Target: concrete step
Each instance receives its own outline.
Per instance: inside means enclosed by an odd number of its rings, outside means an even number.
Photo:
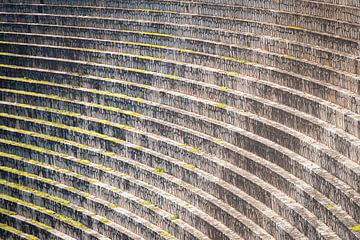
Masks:
[[[345,116],[344,114],[344,118],[340,116],[342,118],[338,119],[326,119],[327,121],[331,123],[336,124],[336,126],[340,125],[342,128],[348,132],[351,132],[355,126],[355,135],[359,134],[357,132],[356,125],[353,125],[353,123],[357,121],[357,115],[351,114],[353,113],[348,112],[346,115],[346,117],[351,118],[349,119],[353,118],[353,120],[344,120]],[[167,74],[163,75],[166,77],[170,76],[172,78],[178,78],[177,76],[171,75],[165,75]],[[94,64],[96,65],[98,64],[86,62],[89,64],[94,65]],[[138,59],[149,58],[151,57],[149,57],[145,57],[141,58]],[[142,72],[149,72],[146,70],[142,70]],[[125,54],[125,57],[128,57],[128,54]],[[30,56],[23,56],[28,58]],[[339,108],[334,105],[336,110],[336,108]],[[327,109],[327,105],[324,106],[326,106],[325,109]],[[5,55],[10,55],[8,54],[2,54]],[[221,73],[219,73],[223,75],[225,74]],[[56,61],[58,60],[53,59]],[[318,115],[319,113],[315,114]]]
[[[7,236],[8,239],[21,240],[40,240],[36,236],[24,233],[25,232],[20,231],[13,227],[3,223],[0,223],[0,235],[3,236]],[[4,209],[0,209],[0,215],[1,213],[2,212],[8,212],[8,211]],[[15,212],[11,212],[11,214],[16,214]]]
[[[242,31],[255,36],[260,35],[265,35],[283,39],[289,41],[303,42],[314,46],[318,45],[325,48],[357,56],[360,51],[359,43],[354,40],[338,37],[323,33],[310,31],[294,26],[285,26],[270,24],[263,24],[253,21],[238,21],[237,24],[230,23],[232,19],[225,19],[222,26],[213,26],[214,21],[209,17],[204,19],[209,22],[201,25],[193,24],[199,22],[192,20],[192,24],[188,23],[181,24],[181,18],[174,23],[170,22],[147,21],[141,18],[135,19],[106,18],[82,16],[61,15],[30,13],[16,13],[0,12],[0,22],[10,22],[33,23],[58,25],[90,27],[100,27],[131,30],[147,32],[159,32],[160,28],[162,34],[170,34],[180,35],[215,41],[223,41],[228,38],[235,42],[235,37],[238,32],[237,29],[242,29]]]
[[[347,180],[348,183],[353,185],[351,182],[353,181],[348,182]],[[325,164],[324,166],[326,166]],[[356,181],[355,180],[355,182],[356,182]],[[356,188],[357,188],[357,187],[356,186]]]
[[[108,191],[119,191],[112,188],[107,188],[102,183],[97,180],[76,175],[68,170],[63,168],[57,168],[32,159],[28,159],[20,156],[1,152],[2,166],[0,170],[5,178],[1,182],[3,194],[8,194],[21,199],[29,199],[38,205],[69,217],[90,229],[92,229],[107,236],[111,239],[176,239],[175,237],[133,213],[132,213],[118,205],[102,199],[85,191],[77,190],[80,184],[83,184],[83,189],[92,184],[94,189],[99,188],[104,188]],[[57,182],[54,187],[50,185],[53,179],[62,180]],[[68,184],[73,180],[74,184]],[[51,178],[46,176],[55,175]],[[38,175],[45,176],[39,178]],[[63,176],[66,172],[67,177]]]
[[[249,182],[243,185],[246,185],[250,184],[253,182],[257,182],[260,180],[252,179],[250,176],[249,179],[244,181],[248,181]],[[259,188],[268,189],[272,187],[268,186],[264,186],[258,185],[257,187],[253,186],[255,190],[255,188]],[[255,192],[254,195],[254,197],[258,197],[259,195],[263,195],[263,194],[259,192]],[[208,161],[210,160],[204,158],[203,160],[202,158],[203,163],[204,161]],[[220,160],[214,160],[215,163],[212,164],[216,164]],[[161,152],[161,150],[155,149],[153,149],[159,152]],[[246,189],[247,191],[251,193],[250,189]],[[276,192],[276,189],[273,189],[272,192]],[[288,198],[288,203],[291,202],[290,198],[289,200]],[[317,223],[316,225],[321,225],[321,223]],[[154,136],[154,137],[156,141],[157,136]],[[127,133],[124,135],[128,135],[131,133]],[[171,147],[167,147],[167,149],[171,149]],[[277,195],[281,195],[281,193],[277,193]],[[72,121],[65,121],[68,122],[74,122]],[[245,174],[240,174],[239,172],[239,175],[243,175]],[[281,197],[284,198],[286,198],[286,196]],[[294,215],[297,215],[297,213],[294,213]],[[327,230],[328,233],[331,230]],[[264,201],[265,204],[265,201],[261,199],[258,199]],[[300,210],[300,208],[302,207],[298,206]],[[310,222],[311,222],[311,220],[307,220]],[[39,113],[39,115],[43,115],[41,114]],[[294,206],[296,205],[294,202]],[[47,111],[51,109],[46,110]],[[64,118],[66,118],[65,115]],[[226,163],[223,164],[226,165]],[[216,189],[216,187],[213,188]],[[309,219],[311,219],[310,216]],[[30,114],[33,115],[35,114]],[[264,184],[266,185],[265,182]],[[307,214],[310,215],[312,214]],[[59,113],[61,113],[60,111]],[[122,133],[121,135],[123,135]],[[143,136],[142,138],[144,138]],[[148,141],[150,141],[149,139]],[[174,151],[176,151],[175,149]],[[171,169],[170,167],[169,169]],[[134,137],[135,139],[135,136]]]
[[[235,212],[239,211],[246,216],[248,214],[247,209],[249,208],[258,213],[262,220],[267,222],[270,221],[266,226],[267,228],[273,219],[277,219],[277,229],[275,230],[272,224],[271,228],[267,229],[268,231],[277,231],[276,234],[282,235],[286,235],[291,236],[286,232],[293,232],[290,234],[294,234],[294,228],[285,221],[279,217],[277,217],[275,213],[267,212],[262,216],[260,209],[266,208],[265,206],[250,197],[243,194],[240,190],[232,189],[232,191],[226,190],[233,187],[226,184],[219,180],[216,180],[217,184],[213,184],[214,188],[211,193],[214,197],[205,192],[192,190],[198,195],[197,198],[203,198],[207,204],[215,204],[217,211],[224,212],[223,214],[231,214],[228,218],[239,215]],[[188,166],[190,164],[181,164],[179,165],[178,161],[175,159],[171,161],[176,164],[172,169],[178,168],[182,165],[181,170],[186,172],[193,171],[192,175],[195,180],[187,179],[182,173],[183,180],[187,180],[191,184],[192,180],[199,183],[195,186],[205,190],[209,184],[210,179],[214,179],[214,177],[210,177],[210,175],[196,169],[192,171],[192,167]],[[131,147],[136,149],[137,147],[133,145],[135,143],[128,143],[116,138],[101,134],[97,132],[94,132],[83,129],[75,131],[82,134],[91,135],[85,138],[92,138],[96,138],[100,137],[104,140],[110,141],[112,144],[116,144],[118,150]],[[157,162],[165,161],[167,158],[169,162],[170,161],[169,157],[164,156],[158,152],[142,147],[138,150],[145,152],[155,158]],[[225,196],[220,196],[218,188],[219,188],[231,195],[233,199],[237,199],[237,201],[230,201],[227,199],[223,199],[221,198]],[[53,127],[58,128],[63,124],[47,122],[53,125]],[[116,136],[122,138],[123,134],[118,132]],[[252,216],[248,216],[253,220],[258,222],[257,218],[253,218]],[[239,218],[235,221],[240,223],[242,221]],[[75,127],[71,127],[72,131],[78,129]],[[215,198],[219,198],[226,202],[222,202]],[[280,221],[283,226],[282,228],[279,228]],[[42,120],[35,120],[39,123],[44,121]],[[62,127],[55,131],[62,131]],[[94,144],[98,144],[96,140],[94,140]],[[245,204],[246,209],[242,208]],[[242,205],[239,205],[239,202],[242,202]],[[259,221],[258,224],[264,224]],[[1,120],[5,121],[5,117]],[[188,151],[196,151],[190,149]],[[27,122],[31,125],[33,123]],[[227,211],[223,210],[227,208]],[[292,231],[288,230],[292,228]],[[196,171],[198,173],[195,175]],[[129,127],[125,127],[126,129]],[[221,184],[223,185],[221,188]],[[230,211],[227,213],[225,212]]]
[[[208,9],[216,9],[219,15],[223,9],[227,9],[228,11],[241,9],[242,8],[253,8],[261,10],[274,10],[315,16],[323,18],[333,19],[353,23],[359,23],[359,8],[343,5],[338,5],[324,2],[307,0],[265,1],[260,2],[256,1],[237,2],[225,1],[175,1],[151,1],[145,0],[133,2],[124,1],[111,1],[113,0],[101,1],[89,0],[87,1],[75,0],[66,4],[70,5],[82,5],[103,7],[124,8],[160,9],[162,10],[184,12],[196,14],[202,12],[203,8]],[[60,5],[65,3],[59,0],[44,1],[32,0],[32,4],[58,4]],[[23,0],[12,0],[6,2],[19,3],[23,3]]]
[[[206,217],[198,207],[193,206],[193,200],[186,202],[174,196],[173,194],[179,195],[190,194],[188,191],[200,190],[187,184],[182,184],[174,178],[168,178],[166,174],[158,174],[153,167],[150,167],[129,158],[119,156],[113,152],[91,146],[87,142],[87,145],[70,140],[23,130],[10,128],[3,126],[3,130],[5,130],[12,141],[18,139],[11,137],[13,131],[19,134],[24,134],[23,138],[26,144],[32,143],[37,144],[41,147],[47,147],[51,149],[61,149],[62,153],[70,154],[74,154],[73,149],[79,156],[95,161],[97,165],[106,159],[108,164],[112,164],[121,171],[124,171],[125,175],[117,175],[118,181],[113,181],[105,180],[114,187],[122,189],[138,196],[162,208],[170,212],[185,221],[191,221],[191,225],[198,226],[209,233],[212,238],[217,237],[220,239],[226,238],[226,235],[221,236],[216,232],[216,228],[212,229],[209,225],[209,223],[218,228],[226,229],[224,226],[208,215]],[[172,195],[160,189],[166,181],[170,181],[176,182],[167,186]],[[87,171],[90,167],[82,167],[81,173],[91,177],[94,171]],[[101,170],[103,176],[102,181],[108,177],[113,180],[114,177]],[[253,231],[260,233],[258,229],[253,228]],[[33,136],[38,139],[34,143]],[[138,148],[134,148],[136,152],[140,152]],[[249,234],[249,239],[254,239]],[[90,164],[82,161],[85,165]],[[127,174],[133,175],[130,178]],[[135,180],[135,178],[143,180]],[[177,183],[180,187],[176,187]]]
[[[81,173],[85,171],[100,173],[99,175],[108,175],[112,178],[117,178],[114,176],[126,176],[126,174],[115,170],[110,167],[95,163],[92,164],[87,160],[79,158],[75,158],[69,155],[38,147],[33,145],[16,142],[4,139],[1,139],[1,148],[8,153],[20,153],[21,151],[23,157],[32,157],[31,164],[36,164],[34,168],[38,165],[45,166],[55,173],[59,174],[68,174],[64,178],[71,178],[68,175],[81,179],[73,180],[76,182],[85,181],[87,185],[91,185],[96,176],[82,175]],[[141,222],[146,227],[153,225],[143,220],[145,219],[174,234],[180,239],[208,239],[205,235],[190,226],[177,217],[176,221],[168,221],[174,218],[175,215],[169,213],[157,206],[151,205],[146,205],[140,204],[148,201],[137,197],[126,191],[122,192],[117,188],[107,184],[104,181],[104,177],[100,178],[102,190],[99,192],[106,192],[103,196],[111,203],[107,205],[112,207],[115,206],[119,206],[125,209],[121,210],[125,212],[130,211],[144,218]],[[115,193],[110,193],[114,196],[108,196],[110,191],[115,191]],[[60,197],[64,197],[70,200],[67,195],[59,196]],[[156,238],[153,236],[149,235],[148,238]],[[8,147],[16,151],[9,151]],[[70,171],[77,168],[77,172]],[[114,199],[118,199],[118,201],[114,203]],[[42,157],[37,156],[40,152]],[[128,228],[134,228],[130,226],[125,226]],[[47,158],[42,158],[45,154]],[[122,220],[118,222],[122,225]],[[136,181],[134,178],[130,181]],[[157,229],[155,226],[151,229]],[[8,160],[10,162],[16,160]],[[143,230],[138,232],[145,232]],[[57,173],[59,171],[62,173]]]
[[[0,184],[2,188],[1,191],[3,194],[7,194],[20,199],[31,199],[32,203],[36,202],[37,205],[46,206],[50,207],[53,211],[67,215],[67,216],[73,214],[74,218],[79,220],[77,221],[85,222],[86,225],[92,229],[102,233],[104,236],[106,235],[112,239],[144,239],[130,232],[126,229],[121,227],[117,224],[107,219],[87,210],[83,210],[73,204],[69,201],[41,191],[32,188],[28,185],[26,186],[12,182],[1,179]],[[10,160],[10,156],[6,154],[2,154],[1,153],[2,157],[8,156]],[[15,174],[13,175],[20,178],[23,176]],[[24,176],[28,174],[27,172],[23,172]],[[5,173],[4,176],[12,174]],[[3,168],[2,170],[7,170],[7,168]],[[5,164],[10,166],[10,163]]]
[[[332,80],[328,83],[323,83],[312,79],[306,78],[281,70],[275,70],[260,64],[255,64],[246,60],[233,60],[228,62],[232,65],[232,69],[226,68],[223,70],[207,67],[195,64],[190,64],[177,61],[161,59],[157,57],[139,55],[128,53],[119,53],[95,50],[87,51],[83,49],[64,47],[49,47],[49,53],[45,54],[43,52],[46,47],[42,45],[35,45],[15,43],[11,43],[9,48],[9,43],[4,43],[3,48],[5,47],[8,52],[29,54],[27,56],[35,54],[52,59],[59,56],[59,51],[64,53],[72,51],[83,52],[80,54],[84,57],[75,57],[75,60],[85,61],[89,64],[108,64],[112,65],[115,60],[106,60],[110,55],[117,60],[117,66],[124,63],[123,67],[143,69],[143,72],[155,71],[175,78],[180,77],[184,77],[196,80],[203,77],[203,81],[211,83],[217,82],[221,79],[228,78],[226,70],[240,69],[250,74],[259,70],[263,72],[260,76],[249,76],[262,79],[269,83],[284,85],[289,88],[293,88],[305,91],[305,93],[313,94],[313,92],[318,92],[320,87],[322,89],[321,94],[316,94],[320,97],[331,102],[338,103],[358,112],[359,107],[358,104],[353,104],[354,100],[358,102],[357,95],[340,88],[332,85]],[[357,78],[350,77],[341,78],[345,88],[351,88],[357,86]],[[169,72],[163,70],[168,64],[174,71]],[[127,59],[132,59],[138,63],[133,63],[129,66]],[[97,62],[87,61],[96,57]],[[336,97],[344,97],[345,99],[336,100]],[[316,86],[317,90],[309,90],[309,88],[315,88]],[[342,127],[346,128],[352,124]],[[29,49],[26,53],[24,49]],[[215,57],[215,59],[220,59],[220,57]],[[5,52],[1,55],[7,55]],[[30,51],[31,47],[34,50]],[[58,60],[61,61],[60,57]]]
[[[231,38],[221,39],[221,42],[188,37],[172,35],[158,34],[150,32],[96,28],[42,24],[1,22],[0,27],[4,33],[1,34],[6,36],[10,32],[34,33],[35,34],[75,37],[79,37],[93,39],[119,41],[119,40],[131,42],[144,43],[153,47],[157,45],[164,46],[170,48],[178,48],[187,52],[191,51],[204,52],[211,54],[222,55],[226,52],[232,54],[236,53],[236,49],[248,48],[256,50],[260,49],[264,51],[268,51],[282,55],[287,59],[296,58],[306,60],[337,69],[353,73],[359,73],[358,65],[359,60],[354,56],[349,55],[306,44],[268,36],[254,35],[246,33],[236,33],[236,38]],[[247,55],[244,59],[257,56]],[[56,45],[60,43],[56,42],[52,43]],[[329,61],[329,59],[335,59],[335,61]],[[14,41],[13,37],[10,41]],[[26,39],[30,41],[33,39]]]
[[[352,78],[356,81],[356,75],[351,74],[337,70],[333,68],[321,67],[316,63],[301,60],[293,57],[289,58],[281,54],[274,54],[267,51],[250,48],[242,48],[231,46],[227,49],[220,47],[226,51],[232,51],[232,56],[225,56],[213,54],[180,48],[176,48],[160,45],[121,41],[108,41],[85,38],[47,36],[39,35],[23,35],[6,33],[2,37],[4,41],[3,51],[8,51],[10,41],[15,38],[18,39],[12,44],[20,45],[20,47],[29,43],[42,46],[46,45],[50,46],[53,44],[63,47],[67,47],[100,51],[117,53],[119,52],[137,55],[144,55],[153,57],[157,59],[169,60],[177,62],[181,65],[189,63],[196,68],[203,66],[209,68],[208,71],[217,72],[221,70],[227,72],[241,72],[248,76],[258,78],[259,76],[249,73],[259,69],[265,73],[261,75],[261,80],[265,80],[283,85],[316,95],[331,102],[343,105],[349,109],[354,109],[359,113],[360,104],[353,104],[354,100],[357,101],[358,96],[347,90],[336,87],[328,80],[322,79],[317,76],[312,76],[304,77],[298,74],[306,75],[305,69],[317,69],[318,74],[322,76],[325,75],[338,80],[343,78],[345,86]],[[249,66],[243,64],[252,62],[257,62],[256,66],[249,65]],[[216,46],[210,45],[209,48],[217,48]],[[345,99],[345,101],[340,101],[336,99]],[[303,81],[303,85],[298,83]],[[249,58],[248,56],[257,56]]]
[[[1,208],[0,211],[1,220],[0,228],[4,230],[8,235],[0,235],[12,239],[21,239],[34,240],[38,239],[65,240],[73,240],[75,239],[63,233],[58,231],[50,226],[40,222],[35,219],[31,218],[27,218],[21,215],[14,211],[6,210],[8,209]],[[11,236],[11,232],[15,234],[14,236]]]
[[[359,26],[356,15],[360,8],[353,0],[287,1],[282,0],[241,3],[233,0],[157,1],[140,0],[136,3],[124,1],[74,1],[68,5],[58,1],[36,0],[25,3],[18,0],[0,1],[0,176],[0,205],[4,211],[19,211],[25,220],[28,216],[43,225],[46,234],[57,237],[59,233],[82,239],[113,239],[120,235],[149,239],[171,239],[360,239],[360,129]],[[47,239],[35,227],[33,232],[9,213],[5,224],[40,239]],[[325,11],[330,8],[339,11],[331,16]],[[56,227],[54,233],[47,226]]]
[[[236,29],[237,27],[232,28],[225,25],[226,23],[234,25],[238,25],[240,21],[253,22],[260,23],[264,25],[274,24],[287,27],[293,27],[299,30],[306,30],[305,34],[310,31],[329,34],[355,40],[360,38],[360,25],[331,19],[311,16],[298,13],[263,9],[256,7],[244,7],[222,6],[223,7],[213,6],[210,7],[206,4],[191,6],[187,6],[185,10],[181,9],[175,9],[165,10],[161,7],[146,6],[142,8],[141,6],[125,7],[103,7],[87,5],[82,4],[78,6],[73,4],[69,5],[63,4],[58,5],[54,4],[30,4],[24,3],[18,4],[9,3],[5,4],[0,4],[0,10],[4,12],[19,12],[49,14],[62,14],[80,16],[90,16],[116,18],[137,19],[141,18],[142,20],[163,22],[188,24],[195,25],[194,22],[198,22],[205,26],[212,27],[217,27],[225,29]],[[212,22],[216,21],[216,25],[211,23],[209,18],[211,18]],[[190,7],[194,12],[187,11]]]
[[[41,115],[41,114],[40,113],[40,115]],[[122,135],[122,134],[121,133],[121,135]]]
[[[355,169],[351,169],[353,170],[356,169],[356,165],[354,168]],[[41,87],[36,87],[39,89],[42,87],[40,86]],[[333,182],[333,180],[330,180],[330,182]],[[172,113],[173,116],[175,113]],[[129,123],[123,122],[127,124]],[[84,90],[83,88],[82,90]],[[56,105],[58,105],[57,103]],[[93,80],[92,79],[92,81],[93,81]],[[33,93],[32,92],[32,94],[33,94]],[[78,93],[78,95],[79,95],[79,94]],[[81,94],[80,93],[80,95],[81,95]],[[45,95],[45,97],[46,97],[46,96]],[[92,97],[91,96],[91,98],[92,98]],[[41,101],[40,100],[40,102],[41,102]],[[156,129],[156,131],[157,131],[157,130]],[[171,131],[172,131],[172,130],[171,129]]]
[[[0,194],[0,201],[2,206],[6,209],[11,211],[16,212],[20,215],[29,218],[29,217],[37,219],[40,222],[50,226],[72,237],[77,238],[81,236],[85,239],[110,239],[99,235],[101,234],[96,234],[93,230],[87,229],[82,225],[58,213],[56,213],[50,210],[31,203],[18,198],[15,198],[9,195],[5,194]]]

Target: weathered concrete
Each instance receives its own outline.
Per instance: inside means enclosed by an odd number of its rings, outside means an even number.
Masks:
[[[7,234],[15,239],[33,238],[48,239],[317,239],[360,239],[360,66],[359,62],[360,6],[356,0],[288,1],[283,0],[239,1],[229,0],[175,1],[77,0],[67,3],[57,0],[33,0],[26,3],[20,0],[2,0],[0,4],[0,159],[0,236]]]

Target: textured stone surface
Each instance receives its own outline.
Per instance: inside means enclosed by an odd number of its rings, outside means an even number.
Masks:
[[[0,238],[11,239],[232,239],[360,239],[360,24],[360,4],[354,0],[251,0],[151,1],[77,0],[65,2],[58,0],[2,0],[0,7]]]

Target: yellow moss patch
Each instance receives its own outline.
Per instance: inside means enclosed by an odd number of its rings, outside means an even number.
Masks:
[[[144,147],[138,145],[134,145],[131,147],[139,150],[140,150],[144,148]]]
[[[193,164],[184,164],[183,167],[189,169],[194,169],[197,167]]]
[[[111,204],[107,207],[114,209],[118,207],[116,204]]]
[[[212,142],[218,143],[223,141],[224,140],[219,138],[215,138],[211,140],[214,141]]]
[[[233,75],[238,75],[241,73],[235,72],[225,72],[225,74],[235,76]]]
[[[304,28],[297,26],[287,26],[287,28],[291,29],[302,30],[306,30]]]
[[[169,232],[164,231],[160,233],[160,236],[165,237],[169,239],[174,239],[176,238],[169,233]]]
[[[284,58],[290,59],[294,59],[294,57],[289,55],[284,55],[283,54]]]
[[[139,202],[141,205],[148,206],[153,204],[149,201],[145,200],[141,200]]]
[[[89,198],[91,195],[89,193],[85,192],[81,192],[81,195],[86,198]]]
[[[95,183],[100,181],[97,179],[92,178],[92,179],[87,180],[90,181],[88,182]]]
[[[137,117],[141,116],[143,116],[139,113],[127,110],[121,110],[121,112],[127,115],[135,116],[139,116]]]
[[[360,224],[357,224],[353,226],[351,228],[352,231],[360,231]]]
[[[66,188],[65,186],[65,189],[71,191],[76,192],[77,190],[77,189],[71,186],[67,186]]]
[[[79,211],[85,211],[86,209],[82,207],[77,207],[75,208]]]
[[[29,221],[35,225],[39,226],[47,230],[53,229],[52,228],[52,227],[48,225],[37,221],[33,219],[29,219],[31,220]]]
[[[168,34],[159,33],[151,32],[145,32],[133,30],[120,30],[120,32],[129,32],[142,34],[147,35],[153,35],[158,36],[169,37],[174,35]]]
[[[164,170],[163,169],[159,167],[155,167],[154,170],[155,173],[159,174],[164,173]]]
[[[148,70],[143,69],[133,68],[125,67],[127,68],[122,67],[118,67],[118,68],[123,69],[130,71],[141,73],[148,72]]]
[[[193,50],[185,49],[178,49],[182,52],[190,53],[195,52]]]
[[[12,232],[18,235],[21,235],[22,233],[22,232],[13,227],[3,223],[0,223],[0,228],[10,232]]]
[[[168,74],[161,74],[162,76],[173,79],[178,79],[179,77],[174,75]]]
[[[227,106],[226,104],[222,103],[218,103],[214,104],[215,107],[224,108],[228,107]]]
[[[327,205],[326,203],[325,208],[330,209],[334,207],[331,203],[328,204]]]
[[[141,98],[130,98],[133,100],[139,102],[144,102],[145,100]]]
[[[109,220],[105,218],[101,218],[100,221],[104,223],[108,223],[109,221]]]
[[[202,151],[202,150],[198,148],[197,148],[192,147],[188,148],[188,151],[195,153],[198,153]]]
[[[26,239],[31,240],[40,240],[40,239],[32,235],[27,234],[25,235]]]
[[[173,221],[174,220],[180,219],[179,218],[179,216],[177,215],[171,215],[173,216],[169,216],[168,219]]]
[[[233,57],[224,56],[221,58],[228,60],[236,61],[242,63],[250,63],[252,62],[246,59],[235,58]]]
[[[228,90],[228,87],[224,86],[221,86],[216,88],[221,91],[225,91]]]
[[[87,228],[79,222],[76,221],[68,217],[57,213],[51,210],[22,200],[8,195],[2,194],[0,194],[0,197],[9,201],[15,202],[35,209],[39,211],[50,215],[62,221],[74,226],[85,229]]]
[[[7,215],[17,215],[17,213],[13,211],[7,210],[9,209],[0,208],[0,213]]]

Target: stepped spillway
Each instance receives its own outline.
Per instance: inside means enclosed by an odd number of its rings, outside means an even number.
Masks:
[[[318,240],[342,239],[349,240],[360,239],[360,2],[356,0],[196,0],[71,0],[2,0],[0,7],[0,239],[92,239],[207,240],[313,239]]]

